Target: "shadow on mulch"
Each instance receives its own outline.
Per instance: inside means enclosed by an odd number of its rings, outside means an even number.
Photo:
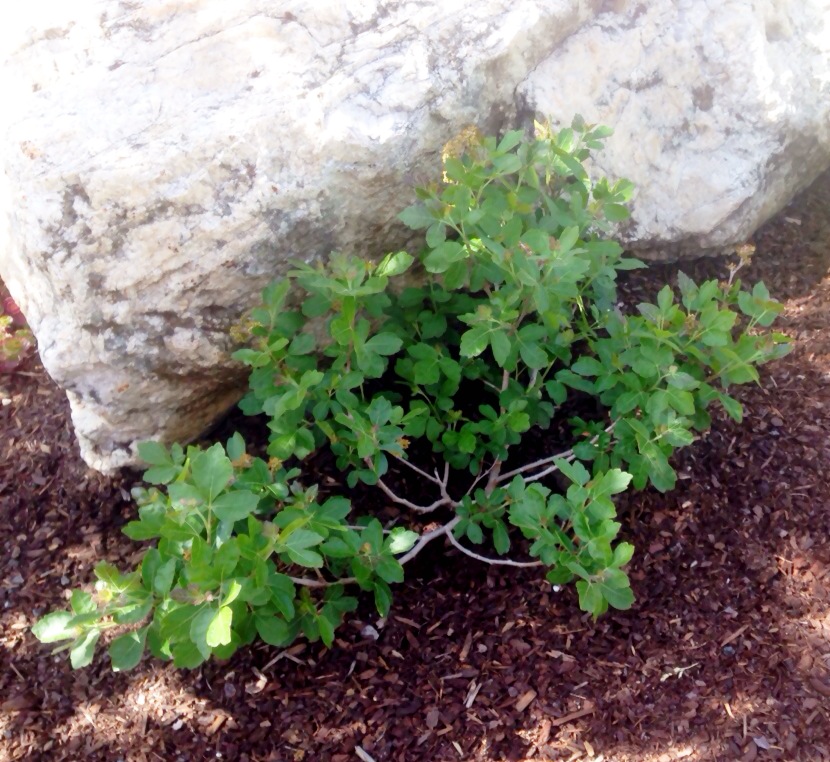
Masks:
[[[108,479],[86,469],[77,456],[64,397],[35,362],[22,374],[0,378],[7,400],[0,411],[0,533],[2,573],[0,631],[0,759],[99,760],[451,760],[830,760],[830,611],[827,591],[830,523],[830,319],[830,175],[826,175],[756,236],[758,255],[743,275],[747,283],[762,278],[788,308],[779,328],[797,339],[793,354],[765,370],[763,387],[741,389],[746,419],[739,425],[719,416],[710,432],[678,456],[679,487],[665,496],[651,490],[623,497],[619,504],[625,534],[639,549],[630,569],[637,600],[630,612],[612,612],[595,622],[578,610],[574,589],[555,591],[535,572],[481,567],[447,549],[431,549],[409,567],[387,622],[378,622],[367,601],[339,635],[335,649],[301,643],[283,651],[260,644],[223,664],[213,663],[189,674],[146,659],[130,674],[111,674],[103,654],[89,669],[72,673],[63,654],[55,658],[28,633],[34,617],[63,603],[68,588],[90,581],[92,564],[102,556],[125,567],[136,555],[136,547],[117,530],[133,514],[128,492],[137,476]],[[672,278],[677,266],[657,266],[631,277],[624,289],[636,298]],[[724,276],[723,261],[703,260],[680,265],[692,277]],[[376,641],[361,635],[368,623],[380,635]]]

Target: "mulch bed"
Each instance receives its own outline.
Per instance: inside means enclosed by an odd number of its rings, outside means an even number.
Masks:
[[[333,650],[303,642],[283,651],[260,644],[228,661],[188,672],[146,659],[130,673],[112,674],[103,653],[87,670],[72,673],[64,654],[54,656],[28,632],[37,615],[64,604],[70,588],[89,582],[94,561],[102,557],[124,566],[136,557],[136,547],[118,531],[134,512],[128,493],[138,477],[105,478],[82,465],[72,436],[66,400],[35,360],[0,382],[0,760],[246,761],[571,760],[665,762],[672,760],[830,760],[830,481],[830,277],[830,173],[756,235],[757,253],[743,280],[762,279],[788,307],[779,327],[796,339],[793,354],[765,370],[763,387],[740,389],[747,416],[740,426],[719,415],[709,433],[678,455],[679,487],[667,496],[650,490],[620,500],[625,533],[638,549],[630,570],[637,601],[629,612],[612,612],[595,622],[579,610],[573,588],[556,592],[536,573],[479,566],[441,547],[409,566],[387,622],[378,621],[367,602],[342,629]],[[629,279],[627,294],[650,293],[675,270],[661,265]],[[693,278],[726,273],[723,261],[702,260],[681,265]]]

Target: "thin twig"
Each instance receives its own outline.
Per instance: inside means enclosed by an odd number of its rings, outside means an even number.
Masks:
[[[571,448],[563,452],[547,457],[500,475],[498,482],[506,481],[516,476],[531,470],[549,465],[558,459],[563,459],[570,462],[575,457]],[[558,470],[554,465],[553,470]]]
[[[503,462],[501,459],[497,459],[491,467],[488,480],[485,488],[485,492],[488,496],[494,491],[499,481],[499,476]],[[508,388],[510,376],[508,371],[505,368],[503,371],[501,392],[503,392]],[[504,413],[504,407],[500,407],[500,413]],[[519,321],[521,323],[521,316]]]
[[[451,535],[452,530],[461,520],[461,516],[457,516],[446,524],[440,526],[422,535],[414,546],[404,555],[397,559],[399,564],[403,565],[420,553],[425,546],[435,539],[443,535]]]
[[[520,562],[507,559],[494,559],[483,556],[476,553],[463,546],[449,531],[447,537],[452,545],[465,554],[480,561],[493,565],[501,565],[522,568],[527,568],[542,566],[542,561],[524,562]]]
[[[432,476],[411,462],[409,460],[396,455],[392,455],[397,461],[407,466],[414,471],[432,482],[441,485],[441,480],[436,476]]]
[[[405,564],[419,554],[424,547],[437,538],[446,534],[451,534],[452,529],[458,524],[461,518],[457,516],[446,524],[440,526],[420,536],[415,545],[405,554],[396,560],[402,565]],[[321,588],[339,584],[349,584],[358,581],[353,577],[348,577],[330,581],[319,579],[313,579],[294,577],[289,577],[295,584],[307,587],[316,588]]]
[[[494,463],[489,472],[489,476],[485,490],[486,495],[490,495],[500,481],[499,477],[503,461],[497,459]]]
[[[290,576],[291,581],[298,585],[313,588],[320,588],[327,587],[338,584],[348,584],[356,582],[355,577],[348,577],[330,581],[319,579],[310,579]]]
[[[443,496],[428,506],[421,506],[399,496],[395,493],[380,479],[378,479],[377,486],[394,502],[419,513],[426,513],[431,512],[444,505],[452,505],[453,501],[447,497]]]
[[[503,482],[515,476],[537,468],[548,466],[558,459],[562,459],[568,462],[572,461],[575,457],[572,448],[557,454],[547,457],[500,475],[497,482]],[[542,473],[526,479],[524,481],[533,481],[557,470],[557,467],[553,466]],[[616,420],[604,429],[604,433],[610,433],[616,425]],[[589,440],[591,444],[596,443],[600,435],[596,435]]]
[[[445,462],[443,476],[439,482],[439,488],[442,498],[447,501],[447,504],[457,508],[459,502],[453,500],[447,490],[450,472],[450,467],[448,462]],[[435,474],[438,478],[438,472],[435,468]]]
[[[476,478],[470,486],[465,494],[468,495],[472,494],[473,491],[480,481],[488,476],[499,461],[495,460],[487,470],[483,470]]]
[[[542,471],[535,474],[523,477],[524,482],[527,483],[533,482],[545,477],[546,476],[559,470],[555,464],[550,466]],[[573,456],[566,459],[569,463],[573,460]]]
[[[404,506],[419,513],[428,513],[444,505],[453,505],[453,502],[446,493],[445,485],[435,477],[431,477],[416,466],[408,463],[404,460],[397,458],[408,465],[434,482],[437,483],[441,492],[441,497],[430,505],[426,506],[419,505],[399,496],[379,478],[377,484],[384,493],[394,502]],[[364,462],[368,468],[372,470],[373,466],[371,458],[365,457]]]

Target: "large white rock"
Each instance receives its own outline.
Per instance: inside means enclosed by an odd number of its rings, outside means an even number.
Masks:
[[[575,113],[617,128],[597,166],[612,177],[629,176],[639,187],[632,223],[621,233],[631,245],[650,248],[717,247],[742,240],[830,164],[830,44],[824,0],[652,0],[646,4],[621,0],[445,0],[441,2],[308,0],[145,0],[31,0],[5,16],[0,45],[6,60],[3,77],[0,273],[32,324],[47,370],[68,391],[83,457],[102,471],[134,461],[134,442],[149,438],[184,439],[194,436],[236,399],[244,374],[228,360],[228,328],[290,259],[321,257],[334,248],[374,255],[404,240],[393,216],[411,199],[411,185],[434,176],[441,145],[470,122],[490,132],[527,120],[535,111],[568,122]]]
[[[701,248],[719,249],[745,240],[830,165],[830,0],[660,0],[641,2],[615,1],[550,54],[524,81],[518,91],[536,108],[551,114],[581,113],[588,121],[613,125],[616,134],[596,160],[596,171],[630,178],[638,188],[633,218],[620,237],[635,249],[654,249],[658,255],[700,253]]]

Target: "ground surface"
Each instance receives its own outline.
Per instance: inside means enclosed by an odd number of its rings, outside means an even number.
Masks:
[[[34,361],[15,375],[1,376],[0,441],[0,760],[237,760],[244,761],[523,760],[830,760],[830,480],[830,277],[830,174],[756,235],[758,253],[744,280],[763,279],[788,306],[780,326],[795,338],[795,352],[764,372],[764,387],[741,390],[747,416],[741,426],[719,416],[709,434],[680,455],[678,489],[666,496],[649,490],[620,501],[625,531],[638,548],[631,570],[637,602],[630,612],[609,614],[595,623],[579,611],[572,588],[556,594],[535,573],[488,569],[441,548],[409,569],[388,621],[380,624],[367,607],[344,628],[333,651],[301,643],[284,652],[261,644],[234,659],[189,673],[145,659],[135,671],[112,675],[103,654],[88,669],[73,674],[64,656],[55,657],[28,632],[37,615],[63,604],[67,588],[89,582],[93,562],[101,556],[125,566],[137,548],[117,531],[133,512],[128,493],[136,477],[112,480],[88,471],[80,461],[71,435],[65,399]],[[673,276],[671,268],[656,268],[627,287],[635,295]],[[725,274],[724,263],[711,260],[683,265],[691,275]],[[368,622],[381,634],[376,642],[360,636]]]

